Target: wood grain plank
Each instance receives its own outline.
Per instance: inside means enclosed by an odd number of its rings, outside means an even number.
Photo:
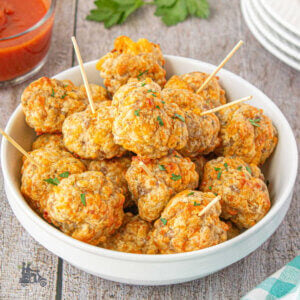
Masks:
[[[1,172],[0,179],[0,262],[1,267],[0,274],[0,299],[55,299],[56,291],[56,282],[58,258],[52,254],[34,240],[22,227],[13,214],[7,201],[4,189],[3,176]],[[51,76],[71,66],[72,62],[72,58],[71,43],[69,39],[73,31],[73,23],[75,11],[75,0],[58,0],[56,19],[52,44],[47,65],[34,77],[37,78],[44,75]],[[10,88],[0,89],[0,126],[4,128],[10,115],[20,102],[20,96],[24,88],[29,82]],[[47,279],[47,284],[44,288],[37,284],[31,284],[26,287],[22,287],[19,283],[19,279],[21,276],[21,270],[17,267],[23,263],[32,262],[32,269],[39,269],[41,275]]]
[[[190,57],[217,64],[239,39],[243,39],[246,43],[226,66],[228,70],[240,75],[258,87],[274,100],[287,117],[299,141],[299,108],[298,100],[300,92],[300,78],[298,73],[275,58],[262,48],[250,33],[246,27],[241,14],[238,0],[230,1],[211,1],[212,15],[208,21],[204,20],[192,19],[173,27],[168,28],[161,23],[159,19],[153,17],[153,7],[145,7],[128,20],[126,24],[106,30],[103,25],[83,20],[93,5],[83,0],[79,0],[76,34],[85,61],[96,59],[103,55],[111,49],[113,39],[120,35],[128,35],[134,39],[145,37],[156,43],[160,43],[164,53]],[[225,269],[208,277],[184,284],[158,287],[145,287],[131,286],[108,281],[90,275],[75,268],[68,263],[64,263],[64,275],[63,292],[64,298],[87,299],[224,299],[237,299],[294,257],[300,247],[299,238],[299,231],[300,227],[297,221],[300,205],[296,198],[299,191],[299,178],[291,208],[283,223],[272,237],[256,251],[244,259]]]

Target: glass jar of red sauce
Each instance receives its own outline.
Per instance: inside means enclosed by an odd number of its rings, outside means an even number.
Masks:
[[[46,61],[51,39],[53,25],[56,0],[0,0],[0,86],[20,83],[26,80],[40,70]]]

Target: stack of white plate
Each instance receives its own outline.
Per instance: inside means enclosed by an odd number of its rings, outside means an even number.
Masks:
[[[265,48],[279,59],[294,68],[300,71],[300,0],[242,0],[241,3],[242,12],[245,20],[251,32]]]

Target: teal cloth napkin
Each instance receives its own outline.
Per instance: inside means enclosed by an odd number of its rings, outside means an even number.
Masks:
[[[241,300],[274,300],[278,299],[287,300],[300,300],[300,256],[298,256],[290,262],[281,269],[269,277],[243,297],[242,296]]]

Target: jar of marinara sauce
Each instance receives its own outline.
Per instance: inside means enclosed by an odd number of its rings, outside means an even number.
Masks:
[[[26,80],[40,70],[46,61],[51,39],[53,25],[56,0],[0,0],[0,87],[7,85],[20,83]]]

